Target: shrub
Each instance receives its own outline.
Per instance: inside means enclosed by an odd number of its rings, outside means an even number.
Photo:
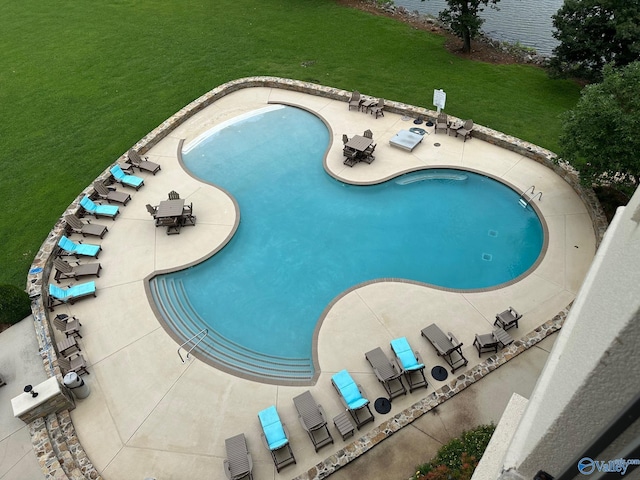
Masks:
[[[14,324],[18,322],[29,315],[31,312],[30,300],[28,294],[14,285],[0,285],[0,323],[9,324]]]
[[[432,461],[417,467],[413,480],[469,480],[485,450],[495,429],[495,425],[482,425],[468,431],[464,431],[460,437],[454,439],[442,446]]]

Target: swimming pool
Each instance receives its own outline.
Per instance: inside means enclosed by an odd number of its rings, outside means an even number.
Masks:
[[[202,328],[209,328],[209,335],[201,345],[200,355],[223,368],[270,381],[308,379],[313,377],[312,336],[323,310],[332,300],[354,285],[382,278],[398,278],[458,289],[488,288],[513,280],[531,267],[539,256],[543,242],[542,226],[533,209],[520,207],[517,192],[488,177],[459,170],[428,170],[409,174],[376,186],[348,186],[324,173],[321,160],[329,144],[329,131],[318,117],[293,107],[273,106],[224,124],[188,145],[182,154],[185,165],[195,176],[221,186],[234,195],[241,212],[241,224],[231,241],[218,253],[198,266],[153,278],[150,283],[154,299],[166,322],[185,340]]]

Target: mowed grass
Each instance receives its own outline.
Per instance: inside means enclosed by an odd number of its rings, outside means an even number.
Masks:
[[[442,38],[385,17],[372,15],[340,6],[332,0],[301,1],[297,0],[181,0],[108,0],[93,2],[24,0],[20,2],[3,1],[0,22],[0,159],[2,166],[0,173],[0,244],[2,248],[0,282],[24,287],[32,258],[65,208],[97,175],[138,140],[189,102],[224,82],[245,76],[270,75],[304,80],[431,108],[433,88],[443,88],[447,94],[447,112],[556,150],[560,123],[557,115],[575,105],[580,89],[571,82],[548,79],[543,71],[534,67],[494,65],[462,60],[444,51]]]

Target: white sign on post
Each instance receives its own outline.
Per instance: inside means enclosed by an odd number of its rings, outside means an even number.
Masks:
[[[441,89],[434,89],[433,99],[433,103],[437,108],[437,112],[440,113],[441,109],[445,109],[446,97],[446,93]]]

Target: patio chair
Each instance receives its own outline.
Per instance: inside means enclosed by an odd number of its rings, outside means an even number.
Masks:
[[[115,165],[110,169],[110,173],[111,173],[116,182],[120,183],[124,186],[128,186],[133,188],[137,191],[144,185],[144,181],[142,178],[132,175],[125,174],[125,173],[119,165]]]
[[[518,329],[518,323],[520,318],[523,316],[517,312],[510,306],[508,309],[496,315],[496,319],[494,323],[495,326],[498,326],[506,331],[507,330],[515,326]]]
[[[98,258],[102,246],[90,244],[76,243],[63,235],[59,240],[58,245],[61,250],[58,254],[59,256],[64,255],[73,255],[78,259],[80,255]]]
[[[349,100],[348,104],[348,108],[350,111],[352,107],[357,109],[355,110],[359,110],[360,105],[361,95],[359,91],[355,90],[352,94]]]
[[[77,373],[78,375],[89,374],[87,367],[86,362],[84,358],[80,353],[75,356],[70,358],[66,358],[62,356],[58,356],[58,364],[64,374],[71,372]]]
[[[439,113],[435,123],[435,132],[437,135],[438,131],[444,131],[444,133],[448,133],[448,118],[447,114],[440,112],[442,113]]]
[[[113,202],[118,203],[125,205],[131,200],[131,195],[125,192],[117,191],[115,188],[106,186],[103,182],[98,181],[93,184],[95,192],[101,199],[105,200],[109,203]]]
[[[370,164],[375,160],[375,156],[373,154],[377,145],[376,144],[372,144],[364,150],[361,160],[369,164]]]
[[[497,353],[498,349],[499,343],[497,339],[492,333],[487,334],[483,334],[481,335],[475,334],[475,338],[473,344],[478,351],[478,355],[480,359],[482,353],[492,352]]]
[[[129,161],[133,167],[138,168],[139,171],[145,171],[150,172],[154,175],[161,170],[161,166],[158,164],[150,161],[145,157],[141,157],[137,151],[131,148],[127,153]]]
[[[83,338],[79,331],[81,325],[78,319],[74,316],[70,317],[65,314],[59,314],[54,317],[53,322],[54,326],[67,337],[71,336],[79,338]]]
[[[412,350],[410,345],[405,337],[401,337],[391,341],[391,348],[398,361],[408,385],[410,393],[415,389],[422,387],[428,388],[428,384],[424,372],[425,366],[419,353]]]
[[[363,136],[367,138],[371,139],[373,138],[373,134],[371,130],[369,129],[368,129],[363,132]]]
[[[317,404],[310,391],[307,391],[293,398],[293,401],[297,411],[299,420],[302,427],[308,434],[314,446],[316,453],[321,447],[335,443],[330,433],[327,425],[326,416],[321,405]]]
[[[72,278],[78,281],[78,277],[96,275],[94,276],[99,277],[101,268],[101,263],[96,263],[82,264],[72,265],[60,258],[54,258],[54,267],[56,271],[54,278],[57,283],[60,283],[60,279],[67,279]]]
[[[345,134],[343,134],[342,137],[343,144],[346,144],[349,140],[348,136]]]
[[[185,204],[183,207],[183,213],[181,218],[182,226],[196,226],[196,217],[193,213],[193,203]]]
[[[384,111],[383,113],[384,105],[384,100],[383,98],[379,98],[378,103],[370,108],[370,113],[375,116],[376,120],[379,116],[384,116]]]
[[[119,213],[119,207],[112,205],[103,205],[97,204],[91,200],[87,195],[80,202],[80,204],[85,211],[90,214],[94,215],[96,218],[100,216],[108,217],[114,220]]]
[[[406,389],[401,378],[403,373],[401,367],[397,364],[396,359],[390,360],[379,346],[375,349],[365,353],[365,357],[371,366],[378,380],[383,386],[389,397],[389,401],[402,394],[406,394]]]
[[[55,306],[66,304],[74,304],[76,300],[89,296],[96,296],[96,291],[95,282],[91,281],[83,284],[74,285],[65,289],[53,284],[49,284],[49,305],[50,311],[53,311]]]
[[[230,480],[239,480],[245,478],[253,480],[252,472],[253,466],[251,454],[249,453],[244,434],[240,434],[225,440],[226,453],[227,457],[224,461],[224,466],[226,477]]]
[[[65,215],[64,219],[67,224],[68,229],[73,233],[82,234],[83,238],[87,235],[97,236],[102,239],[107,232],[109,230],[106,226],[99,224],[92,224],[89,219],[85,224],[81,219],[74,215]]]
[[[459,136],[463,136],[465,143],[467,138],[471,138],[471,134],[474,127],[474,122],[470,119],[465,121],[464,126],[456,131],[456,137]]]
[[[346,369],[332,375],[331,381],[338,394],[343,404],[354,420],[358,429],[367,423],[373,421],[374,417],[369,406],[369,401],[366,397],[364,390],[361,385],[356,384]],[[365,417],[360,419],[360,412],[365,413]]]
[[[272,406],[259,412],[258,415],[263,431],[261,435],[264,443],[270,452],[278,473],[284,466],[297,462],[296,461],[292,450],[285,430],[285,426],[280,419],[275,406]]]
[[[149,214],[155,219],[157,212],[157,206],[155,207],[149,204],[146,204],[146,208]]]
[[[173,190],[168,194],[168,200],[176,200],[180,199],[179,193]]]
[[[343,154],[345,157],[344,164],[349,166],[351,167],[357,163],[358,161],[358,152],[354,149],[348,148],[350,147],[345,147],[343,150]]]
[[[446,336],[437,325],[432,324],[421,330],[421,335],[425,337],[432,345],[436,350],[438,356],[442,356],[444,359],[452,368],[451,372],[454,373],[458,369],[467,365],[468,361],[464,356],[462,352],[462,343],[458,342],[456,338],[450,332]]]

